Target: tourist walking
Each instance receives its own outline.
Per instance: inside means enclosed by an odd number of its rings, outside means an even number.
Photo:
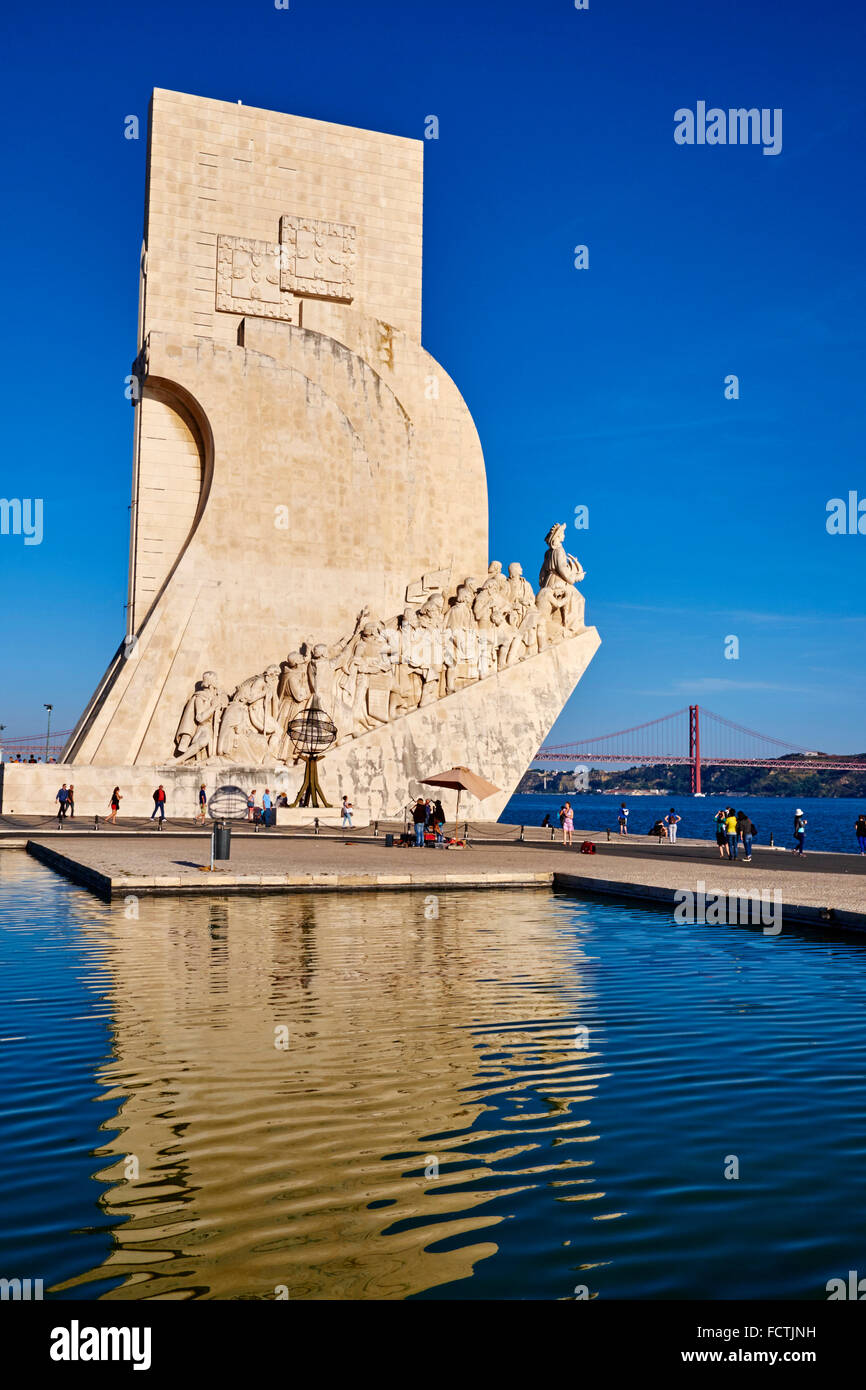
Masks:
[[[570,847],[573,843],[573,833],[574,829],[573,812],[570,802],[566,802],[563,808],[564,813],[564,817],[562,821],[563,841],[564,847]]]
[[[726,810],[720,809],[715,815],[716,840],[719,850],[720,858],[724,859],[727,855]]]
[[[115,824],[119,808],[121,796],[118,786],[113,789],[110,800],[110,814],[108,818],[108,823]]]
[[[415,843],[415,847],[424,847],[424,834],[427,818],[427,809],[424,801],[419,797],[412,811],[412,817],[414,825]]]
[[[55,799],[58,804],[58,822],[62,822],[65,817],[67,812],[68,792],[67,784],[64,783],[56,795]]]
[[[674,808],[670,808],[668,815],[663,819],[666,826],[668,839],[672,842],[676,842],[677,834],[677,827],[682,818],[676,813]]]
[[[347,794],[342,797],[341,813],[342,821],[342,826],[344,830],[348,827],[353,827],[352,815],[353,807],[349,801]]]
[[[269,828],[273,824],[273,819],[271,813],[273,804],[269,789],[265,787],[262,797],[262,823],[265,828]]]
[[[252,789],[247,798],[247,821],[250,822],[254,821],[255,817],[255,807],[256,789]]]
[[[804,853],[804,843],[807,821],[802,811],[799,807],[795,812],[794,827],[794,836],[796,844],[793,852],[802,856]]]
[[[858,818],[855,824],[855,833],[858,839],[859,853],[862,855],[866,854],[866,814],[861,814]]]
[[[74,818],[74,785],[70,784],[68,788],[67,803],[67,816],[70,818]]]
[[[737,860],[737,815],[733,808],[728,808],[726,814],[725,825],[728,850],[728,855],[731,860]]]
[[[752,842],[753,838],[756,833],[756,828],[748,815],[744,813],[738,813],[738,822],[741,835],[745,862],[751,862],[752,856]]]
[[[153,794],[154,809],[151,815],[151,820],[158,816],[160,826],[164,823],[165,817],[165,811],[166,793],[161,783]]]
[[[618,819],[619,831],[619,835],[628,835],[628,821],[629,811],[625,803],[621,803]]]
[[[205,823],[207,812],[207,799],[206,784],[201,784],[198,795],[198,801],[199,809],[197,818],[199,823],[203,825]]]

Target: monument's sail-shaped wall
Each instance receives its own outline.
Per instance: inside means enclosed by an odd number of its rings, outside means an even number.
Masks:
[[[137,640],[83,721],[67,752],[77,761],[111,764],[158,763],[171,756],[179,711],[205,664],[230,688],[304,639],[337,636],[365,603],[384,616],[402,610],[407,581],[448,564],[458,576],[487,571],[487,496],[482,453],[470,414],[446,373],[421,347],[422,142],[158,90],[152,101],[141,315],[142,398],[137,406],[128,631]]]

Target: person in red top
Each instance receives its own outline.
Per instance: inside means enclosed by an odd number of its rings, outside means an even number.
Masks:
[[[165,818],[165,807],[166,795],[162,783],[153,793],[154,809],[151,816],[152,821],[158,814],[162,822]]]

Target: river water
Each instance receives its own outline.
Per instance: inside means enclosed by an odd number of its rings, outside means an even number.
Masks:
[[[859,852],[854,827],[858,815],[866,813],[866,801],[853,799],[817,797],[752,797],[735,794],[698,798],[666,794],[641,796],[571,793],[555,795],[537,793],[514,795],[507,804],[499,820],[508,824],[540,825],[546,812],[558,829],[558,810],[567,799],[575,809],[575,828],[584,830],[617,832],[619,805],[624,800],[629,810],[629,833],[647,834],[656,820],[665,817],[672,805],[682,818],[678,828],[679,837],[715,840],[714,816],[719,809],[730,805],[749,814],[758,831],[756,844],[769,845],[771,833],[777,846],[793,848],[794,843],[792,834],[795,811],[801,809],[807,818],[806,849]]]
[[[0,854],[0,952],[3,1182],[0,1186],[0,1264],[5,1277],[42,1278],[52,1298],[532,1299],[607,1298],[826,1298],[825,1281],[863,1266],[866,1219],[862,1190],[866,1140],[866,940],[787,928],[778,938],[744,927],[676,925],[661,911],[531,891],[200,898],[103,904],[18,852]]]

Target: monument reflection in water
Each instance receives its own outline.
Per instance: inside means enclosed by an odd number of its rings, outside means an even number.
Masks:
[[[46,1298],[579,1298],[826,1299],[828,1282],[858,1268],[866,1237],[861,1191],[866,1107],[866,942],[853,935],[786,929],[777,938],[737,926],[677,926],[660,911],[610,902],[586,903],[540,891],[448,893],[436,900],[417,893],[98,902],[19,853],[0,855],[0,958],[7,1004],[0,1074],[3,1096],[0,1220],[7,1268],[44,1279]]]
[[[543,1059],[548,1076],[538,1122],[563,1141],[587,1138],[588,1119],[569,1111],[595,1088],[592,1051],[575,1055],[573,1013],[584,997],[572,950],[563,938],[558,960],[550,957],[550,897],[535,893],[444,896],[438,903],[404,895],[142,903],[140,920],[126,920],[124,907],[101,908],[113,980],[114,1055],[98,1078],[118,1107],[100,1174],[117,1247],[103,1266],[76,1282],[81,1297],[90,1281],[122,1276],[109,1298],[190,1297],[392,1298],[472,1276],[474,1263],[496,1251],[494,1229],[503,1218],[488,1203],[516,1180],[531,1182],[537,1139],[530,1130],[483,1124],[489,1087],[520,1090]],[[478,908],[482,918],[474,940],[466,936],[466,915]],[[457,1247],[429,1254],[430,1239]],[[577,1174],[590,1160],[562,1159]],[[501,1025],[505,999],[514,1027]],[[127,1179],[132,1156],[139,1177]]]

